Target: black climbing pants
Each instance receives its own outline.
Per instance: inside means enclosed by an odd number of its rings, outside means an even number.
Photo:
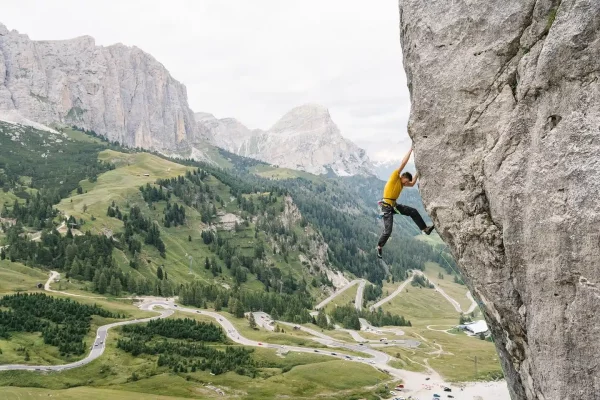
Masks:
[[[378,243],[378,247],[383,247],[386,243],[390,236],[392,232],[393,226],[393,216],[396,211],[403,215],[410,217],[421,230],[423,230],[427,227],[423,219],[420,215],[418,211],[414,208],[400,204],[398,204],[394,207],[384,204],[382,207],[383,215],[384,229]]]

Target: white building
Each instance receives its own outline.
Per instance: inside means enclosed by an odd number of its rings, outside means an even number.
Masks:
[[[487,334],[489,330],[489,329],[485,320],[479,320],[479,321],[468,323],[462,326],[466,330],[468,334],[474,335],[478,335],[481,333]]]

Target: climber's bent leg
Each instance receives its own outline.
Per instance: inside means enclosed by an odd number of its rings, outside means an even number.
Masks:
[[[426,231],[428,228],[422,217],[420,215],[418,211],[414,208],[400,204],[397,204],[395,208],[400,214],[410,217],[415,223],[421,231]]]

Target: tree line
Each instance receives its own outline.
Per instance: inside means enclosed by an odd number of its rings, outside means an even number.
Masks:
[[[115,168],[112,164],[98,161],[98,154],[105,148],[102,144],[66,140],[60,135],[39,131],[31,127],[20,127],[0,122],[0,147],[2,151],[0,158],[0,185],[5,192],[12,191],[26,203],[5,205],[1,211],[2,217],[15,218],[24,225],[39,229],[51,227],[52,219],[57,213],[51,208],[78,187],[81,180],[87,179],[94,181],[99,174]],[[12,140],[11,134],[18,134],[19,140]],[[35,193],[28,189],[37,189]]]
[[[296,323],[304,323],[311,322],[312,318],[308,310],[312,308],[313,299],[306,293],[282,294],[274,292],[267,292],[246,290],[241,288],[236,291],[227,290],[217,285],[207,284],[195,281],[182,286],[179,292],[181,303],[201,308],[207,308],[208,303],[212,303],[217,312],[223,308],[228,308],[235,316],[243,317],[245,312],[254,311],[264,311],[270,313],[273,318]]]
[[[191,319],[163,319],[152,321],[143,325],[136,325],[124,326],[122,330],[124,337],[117,340],[117,348],[130,353],[135,357],[142,354],[158,356],[157,361],[157,367],[166,367],[177,373],[192,372],[209,370],[213,374],[218,375],[226,372],[233,371],[241,375],[256,376],[257,371],[255,362],[252,357],[253,350],[237,347],[227,346],[224,351],[205,344],[205,342],[220,343],[226,343],[226,338],[222,329],[212,323],[199,322]],[[152,340],[157,335],[158,339]]]
[[[73,278],[92,283],[91,290],[101,294],[111,294],[118,297],[124,290],[130,293],[154,295],[172,296],[177,288],[165,278],[153,280],[126,272],[117,266],[113,257],[113,250],[117,243],[104,235],[92,235],[89,231],[80,236],[62,235],[55,229],[42,232],[39,243],[29,240],[24,234],[22,225],[18,224],[7,229],[6,241],[9,246],[0,252],[0,258],[7,258],[13,262],[19,261],[29,266],[64,271],[66,279]],[[136,262],[143,262],[136,258]]]
[[[140,324],[126,325],[122,327],[122,331],[127,334],[143,335],[150,339],[155,335],[176,339],[187,339],[195,341],[208,342],[217,342],[226,343],[226,337],[221,327],[211,322],[209,323],[199,322],[189,318],[183,319],[158,319],[150,321],[145,324]]]
[[[359,318],[364,318],[372,325],[377,327],[384,326],[411,326],[411,323],[402,316],[397,315],[393,315],[389,312],[383,312],[380,306],[376,311],[362,310],[358,310],[351,304],[336,307],[331,313],[331,318],[336,322],[348,329],[360,330],[360,323]]]
[[[91,306],[75,302],[69,299],[62,299],[51,297],[41,293],[33,294],[19,294],[3,296],[0,300],[0,308],[5,307],[10,310],[6,311],[0,310],[0,337],[10,340],[10,332],[41,332],[45,344],[57,346],[62,356],[84,354],[86,350],[86,344],[83,339],[89,332],[92,314],[107,318],[122,318],[123,316],[112,313],[95,305]]]

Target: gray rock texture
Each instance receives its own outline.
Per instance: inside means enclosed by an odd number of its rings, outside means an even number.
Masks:
[[[374,175],[374,168],[365,151],[349,140],[343,137],[338,127],[333,121],[327,108],[314,104],[307,104],[294,108],[288,112],[267,131],[249,129],[233,118],[217,119],[208,113],[196,113],[196,121],[210,132],[210,143],[239,155],[256,159],[281,167],[305,171],[315,174],[323,174],[332,173],[339,176],[366,175]]]
[[[450,245],[492,329],[513,399],[599,399],[600,394],[600,82],[600,0],[451,0],[443,1],[399,0],[401,39],[412,104],[409,132],[415,144],[416,166],[422,176],[420,187],[425,204],[445,241]]]
[[[159,150],[189,150],[189,143],[201,138],[202,132],[197,131],[193,113],[188,106],[185,86],[173,79],[165,67],[148,54],[137,48],[118,44],[106,47],[96,46],[93,38],[87,36],[61,41],[31,41],[28,36],[11,30],[0,24],[0,111],[15,110],[25,118],[41,123],[49,124],[58,122],[91,130],[127,145]]]

